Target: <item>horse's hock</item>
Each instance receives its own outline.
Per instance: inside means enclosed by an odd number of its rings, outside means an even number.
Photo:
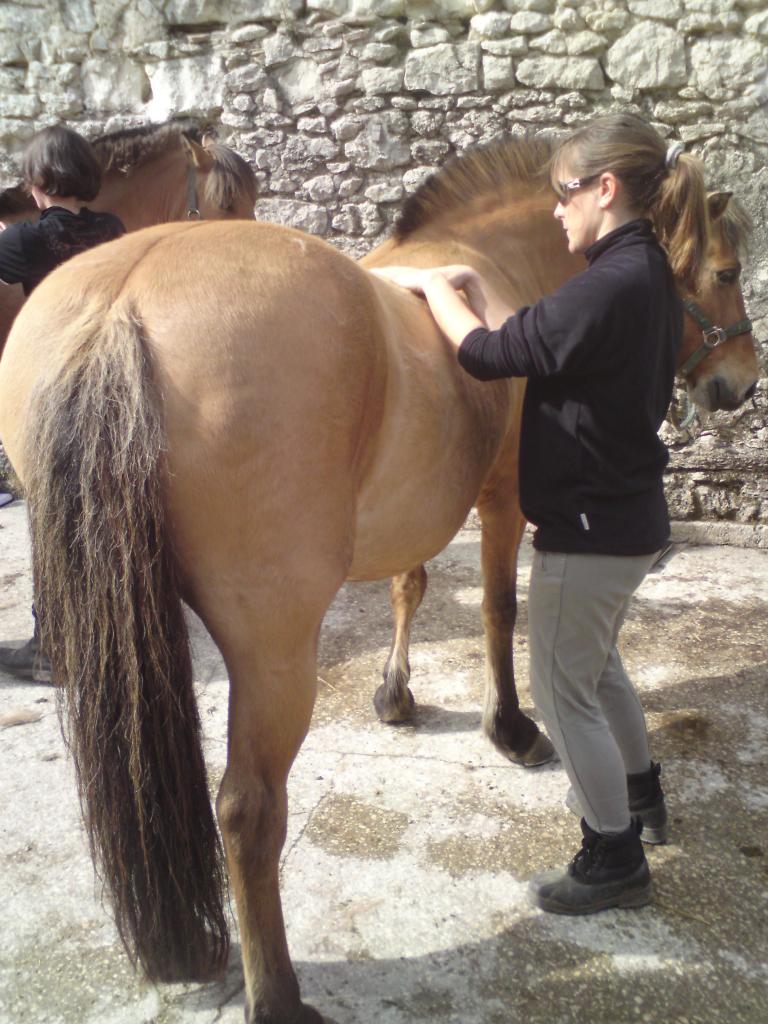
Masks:
[[[768,226],[763,213],[768,206],[768,13],[763,0],[467,0],[240,0],[175,0],[171,3],[114,6],[85,0],[76,4],[39,4],[8,0],[0,13],[0,186],[16,183],[18,154],[28,136],[55,118],[91,134],[189,114],[216,122],[229,143],[248,158],[260,179],[256,215],[321,235],[354,255],[363,255],[385,237],[405,196],[450,154],[506,130],[566,130],[597,112],[622,107],[638,107],[666,134],[705,158],[713,186],[734,189],[757,223],[743,287],[758,338],[767,336]],[[768,392],[763,384],[749,407],[732,414],[718,413],[683,430],[669,424],[666,438],[672,453],[667,482],[672,516],[683,523],[715,524],[719,542],[766,544],[766,441],[768,437]]]

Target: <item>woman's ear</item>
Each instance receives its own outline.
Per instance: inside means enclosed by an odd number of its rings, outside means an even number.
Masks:
[[[600,174],[598,203],[601,208],[606,209],[614,204],[621,191],[621,184],[615,175],[611,171],[607,171]]]

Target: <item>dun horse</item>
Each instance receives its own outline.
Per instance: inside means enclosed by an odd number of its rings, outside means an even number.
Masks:
[[[420,299],[379,279],[319,239],[274,225],[236,222],[164,225],[131,235],[78,256],[45,279],[17,318],[0,369],[0,431],[29,495],[36,598],[54,675],[65,682],[68,729],[92,851],[111,894],[117,924],[128,950],[153,980],[212,977],[226,961],[228,937],[222,899],[224,873],[200,744],[181,597],[199,613],[224,656],[230,679],[228,764],[215,802],[242,941],[248,1022],[264,1024],[320,1024],[320,1015],[302,1002],[286,944],[278,883],[278,861],[286,832],[288,772],[308,729],[316,693],[316,652],[323,615],[343,581],[400,575],[403,608],[395,661],[402,667],[408,617],[421,591],[421,564],[446,546],[475,501],[481,518],[489,683],[485,719],[496,744],[524,763],[539,761],[549,748],[518,706],[511,661],[516,551],[522,527],[516,488],[517,433],[523,387],[520,381],[477,382],[462,372]],[[579,266],[567,254],[541,174],[549,149],[542,142],[507,141],[458,158],[410,199],[393,239],[367,263],[470,263],[486,274],[514,307],[554,288]],[[684,267],[704,316],[725,327],[744,318],[727,196],[718,195],[701,212],[711,243]],[[752,337],[743,326],[688,372],[692,395],[709,406],[734,407],[752,391],[758,371]],[[409,703],[395,684],[379,696],[382,708]],[[690,322],[682,360],[700,343],[700,328]]]
[[[211,135],[202,134],[191,122],[185,121],[117,131],[97,138],[92,142],[103,168],[102,186],[97,198],[88,204],[92,210],[113,212],[119,216],[129,231],[169,221],[188,219],[252,218],[257,191],[254,175],[248,163],[228,147],[214,142]],[[0,221],[7,224],[37,217],[37,206],[21,185],[0,192]],[[25,300],[20,285],[0,287],[0,353],[14,319]]]

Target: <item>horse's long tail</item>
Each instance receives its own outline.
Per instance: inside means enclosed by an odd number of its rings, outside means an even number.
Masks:
[[[83,329],[81,342],[62,372],[34,395],[25,461],[36,599],[44,647],[51,660],[54,679],[64,686],[62,717],[65,735],[75,760],[80,799],[94,861],[110,895],[119,933],[135,964],[137,960],[152,980],[197,980],[213,976],[226,962],[229,938],[224,908],[224,874],[222,849],[210,803],[194,694],[188,637],[165,522],[164,430],[141,326],[128,309],[102,311],[100,325]]]

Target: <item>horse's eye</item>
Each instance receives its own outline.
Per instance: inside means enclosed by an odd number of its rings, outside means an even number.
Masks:
[[[716,276],[719,283],[727,285],[728,284],[732,284],[739,278],[740,268],[729,268],[727,269],[716,271]]]

